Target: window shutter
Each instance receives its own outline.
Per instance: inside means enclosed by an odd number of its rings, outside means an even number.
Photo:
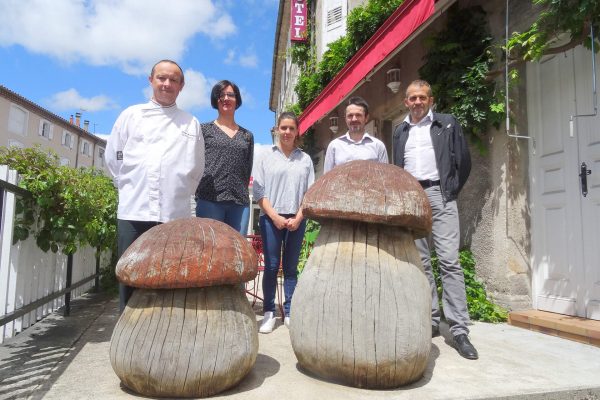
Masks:
[[[49,139],[52,140],[53,138],[53,126],[49,124]]]

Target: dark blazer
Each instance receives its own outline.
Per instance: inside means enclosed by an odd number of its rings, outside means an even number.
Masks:
[[[471,160],[467,142],[463,134],[462,129],[455,117],[449,114],[433,113],[433,120],[430,132],[436,160],[437,168],[440,178],[441,191],[445,201],[455,200],[468,178],[471,168]],[[409,135],[410,123],[404,122],[396,128],[393,137],[393,144],[394,164],[404,168],[404,158],[405,146]]]

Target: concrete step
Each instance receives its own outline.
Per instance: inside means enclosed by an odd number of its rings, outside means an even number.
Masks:
[[[600,321],[544,311],[536,310],[526,310],[522,311],[514,311],[509,313],[508,323],[515,326],[546,334],[600,347]]]

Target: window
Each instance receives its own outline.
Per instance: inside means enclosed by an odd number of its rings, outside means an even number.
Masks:
[[[326,0],[323,7],[322,24],[324,28],[322,34],[321,51],[320,49],[321,55],[327,50],[329,43],[333,42],[344,35],[346,30],[347,4],[347,0]]]
[[[66,131],[63,131],[62,141],[62,145],[71,149],[73,148],[73,144],[74,140],[73,141],[73,136],[70,132]]]
[[[342,21],[342,7],[341,5],[327,11],[327,29],[329,30],[338,26],[339,26]]]
[[[49,122],[45,120],[41,120],[40,122],[39,131],[39,136],[40,136],[49,140],[53,139],[52,126]]]
[[[104,167],[104,159],[105,149],[101,148],[99,148],[98,153],[99,161],[99,165],[102,167]]]
[[[60,165],[63,166],[69,166],[70,164],[70,160],[67,158],[61,158],[60,161]]]
[[[22,108],[11,103],[9,114],[8,128],[9,132],[10,132],[24,136],[26,136],[27,126],[28,112]]]
[[[91,146],[89,142],[84,140],[82,140],[81,147],[80,151],[82,152],[80,153],[88,156],[91,156]]]
[[[24,144],[18,141],[14,140],[9,140],[8,143],[8,147],[12,147],[23,148],[25,147]]]

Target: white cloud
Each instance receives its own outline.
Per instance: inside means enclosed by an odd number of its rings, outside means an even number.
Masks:
[[[253,172],[252,175],[254,175],[254,171],[255,171],[258,164],[264,155],[266,151],[272,147],[272,145],[270,144],[261,144],[255,143],[254,148],[253,168]]]
[[[119,106],[116,103],[108,97],[103,95],[100,95],[89,98],[82,97],[76,89],[72,88],[65,91],[59,92],[55,94],[45,102],[47,106],[54,110],[63,111],[67,110],[80,109],[84,110],[88,112],[92,112],[116,108]]]
[[[185,82],[183,89],[177,98],[177,105],[182,109],[189,111],[210,107],[210,92],[216,80],[205,77],[201,72],[190,69],[184,70]],[[148,85],[143,91],[145,97],[149,100],[152,96],[152,88]]]
[[[20,45],[32,52],[48,55],[64,62],[82,61],[94,65],[116,65],[128,73],[144,73],[156,60],[165,58],[180,59],[185,51],[187,42],[197,34],[202,34],[216,41],[235,33],[236,29],[231,16],[218,7],[213,0],[180,0],[173,4],[158,0],[64,0],[58,1],[36,0],[1,0],[0,5],[0,46]]]
[[[227,58],[224,61],[225,64],[233,64],[235,59],[235,51],[233,50],[228,50],[227,54]]]
[[[239,60],[241,66],[250,68],[254,68],[258,66],[258,58],[256,54],[254,53],[247,53],[247,54],[240,56]]]
[[[204,76],[201,72],[190,69],[185,70],[185,85],[177,100],[178,106],[186,110],[193,110],[193,109],[210,107],[210,94],[212,87],[216,81],[214,79],[210,79]]]

